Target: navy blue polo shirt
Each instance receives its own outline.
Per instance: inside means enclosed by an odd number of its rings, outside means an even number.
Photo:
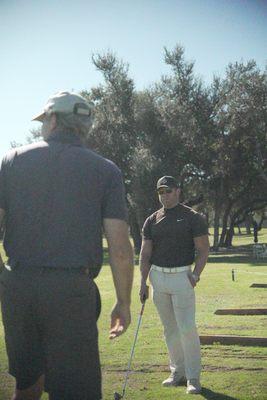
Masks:
[[[208,234],[208,228],[207,223],[204,217],[191,208],[179,203],[178,205],[170,209],[166,209],[162,208],[157,211],[147,218],[144,224],[142,233],[145,240],[152,240],[152,254],[150,262],[161,267],[166,267],[170,268],[190,265],[194,262],[195,256],[194,238]]]
[[[86,266],[94,267],[102,265],[102,222],[104,218],[127,220],[124,188],[121,173],[116,165],[85,147],[78,136],[69,133],[55,132],[47,140],[11,150],[3,159],[0,172],[0,207],[6,211],[6,224],[4,240],[4,247],[7,255],[11,261],[33,266],[45,266],[71,268]]]

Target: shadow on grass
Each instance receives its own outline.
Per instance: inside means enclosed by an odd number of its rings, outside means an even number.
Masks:
[[[229,249],[224,249],[214,253],[212,251],[208,259],[208,262],[213,263],[236,264],[241,264],[245,263],[251,265],[251,267],[256,266],[262,266],[266,265],[266,260],[261,259],[257,260],[252,256],[252,251],[249,251],[249,248],[251,248],[251,244],[246,246],[239,246]],[[104,246],[103,249],[103,264],[109,264],[109,259],[108,248]],[[135,265],[138,265],[138,254],[135,257]]]
[[[215,392],[207,388],[203,387],[202,388],[201,395],[207,400],[238,400],[235,398],[221,393]]]
[[[229,264],[236,263],[234,264],[238,263],[242,264],[243,263],[249,263],[252,265],[257,265],[257,262],[251,257],[244,255],[218,255],[220,256],[211,255],[210,257],[209,255],[208,261],[214,263],[231,263]]]

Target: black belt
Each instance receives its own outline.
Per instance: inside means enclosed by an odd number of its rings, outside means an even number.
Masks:
[[[39,266],[34,268],[38,270],[41,272],[63,272],[78,273],[85,274],[89,276],[91,271],[89,267],[57,267],[43,266]],[[33,269],[32,267],[31,269]]]
[[[78,273],[88,275],[86,276],[94,278],[94,269],[87,267],[62,267],[42,266],[38,266],[24,265],[20,263],[16,262],[15,264],[9,265],[5,264],[5,268],[10,271],[20,270],[31,271],[42,273],[59,272]]]

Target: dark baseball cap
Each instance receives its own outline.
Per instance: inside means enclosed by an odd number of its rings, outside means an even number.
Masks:
[[[178,185],[174,177],[170,176],[162,176],[157,182],[157,189],[161,188],[162,187],[178,188]]]

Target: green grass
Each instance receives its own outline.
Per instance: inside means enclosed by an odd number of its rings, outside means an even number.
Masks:
[[[265,316],[218,316],[213,313],[219,308],[238,308],[267,307],[266,289],[250,288],[251,283],[267,283],[267,260],[254,261],[250,252],[254,237],[243,234],[234,238],[234,247],[239,245],[243,247],[211,254],[196,291],[197,299],[197,321],[200,334],[231,334],[249,336],[267,336]],[[217,344],[212,346],[202,346],[202,359],[203,369],[202,378],[203,394],[193,397],[197,399],[236,400],[267,399],[266,373],[267,369],[267,348],[256,347],[226,346]],[[151,400],[188,399],[184,387],[172,388],[162,388],[161,381],[169,374],[168,367],[168,358],[162,332],[162,328],[154,306],[150,299],[146,305],[144,316],[139,334],[126,394],[126,399],[135,400]],[[127,332],[120,339],[113,341],[108,341],[109,319],[110,310],[115,300],[110,269],[105,264],[97,280],[102,296],[102,311],[99,323],[101,360],[102,364],[104,400],[112,400],[114,391],[121,392],[125,371],[128,361],[136,327],[140,305],[138,298],[139,282],[139,271],[136,267],[132,300],[132,323]],[[4,346],[3,329],[0,323],[0,400],[8,400],[11,396],[13,385],[13,380],[7,373],[7,360]],[[259,243],[267,242],[267,229],[260,231]],[[232,281],[231,269],[235,270],[236,281]],[[47,395],[43,395],[42,400],[47,399]]]

